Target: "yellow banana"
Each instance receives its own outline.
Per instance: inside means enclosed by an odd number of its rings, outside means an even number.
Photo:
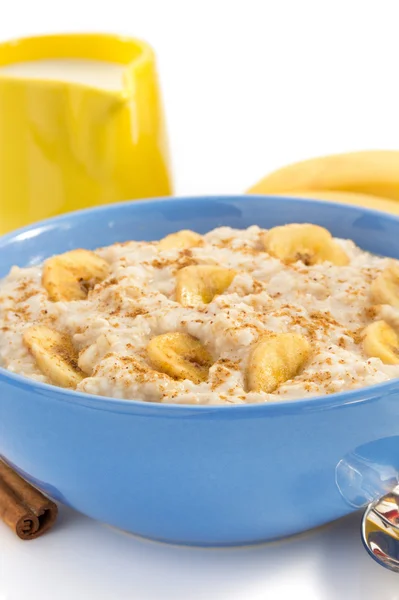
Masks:
[[[383,211],[395,214],[399,214],[399,201],[363,194],[358,194],[347,192],[319,190],[320,191],[311,190],[309,191],[292,191],[284,193],[273,193],[274,196],[286,196],[300,198],[325,200],[345,204],[350,204]],[[253,193],[268,193],[261,190]]]
[[[311,159],[286,166],[268,175],[247,191],[252,194],[280,194],[291,195],[297,192],[309,197],[308,192],[335,191],[369,195],[394,200],[399,200],[399,151],[391,150],[380,151],[365,151],[333,155]]]

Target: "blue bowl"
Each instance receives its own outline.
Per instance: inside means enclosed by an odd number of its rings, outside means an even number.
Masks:
[[[232,545],[253,543],[293,534],[322,524],[349,513],[395,485],[399,470],[399,381],[324,397],[258,405],[221,407],[168,405],[110,399],[79,393],[32,381],[0,368],[0,454],[21,473],[55,498],[91,517],[145,537],[176,543],[203,545]],[[37,264],[50,255],[78,247],[92,248],[132,239],[153,240],[185,227],[203,233],[222,224],[242,229],[253,224],[268,227],[289,222],[311,222],[327,227],[334,235],[351,239],[368,251],[399,258],[399,218],[358,207],[306,200],[257,196],[173,199],[116,204],[62,216],[12,233],[0,239],[0,275],[5,275],[12,265]]]

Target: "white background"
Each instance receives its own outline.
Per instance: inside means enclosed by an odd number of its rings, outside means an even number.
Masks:
[[[347,150],[374,148],[396,148],[399,143],[399,34],[399,0],[0,0],[0,39],[32,34],[65,31],[90,31],[117,32],[144,38],[152,44],[157,53],[169,126],[177,193],[241,192],[273,168],[310,156]]]
[[[398,0],[110,0],[106,2],[99,0],[0,0],[0,39],[43,33],[71,31],[115,32],[140,37],[150,42],[156,49],[169,129],[177,194],[241,192],[273,168],[310,156],[359,149],[399,147],[399,68]],[[309,600],[399,600],[399,577],[375,565],[360,546],[357,516],[296,539],[252,549],[207,551],[174,548],[139,540],[116,532],[63,508],[57,528],[50,535],[31,543],[20,542],[0,523],[0,600],[87,600],[168,600],[240,600],[281,599],[304,596]]]

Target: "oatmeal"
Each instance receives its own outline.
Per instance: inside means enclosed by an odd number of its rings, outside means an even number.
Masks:
[[[292,224],[267,231],[254,226],[242,231],[221,227],[202,236],[186,230],[169,236],[158,242],[126,242],[92,251],[76,250],[51,258],[42,265],[25,268],[14,267],[0,285],[0,360],[3,367],[36,380],[109,397],[169,403],[208,404],[242,404],[294,399],[334,393],[383,382],[399,376],[399,267],[395,260],[372,255],[358,248],[352,241],[332,238],[327,230],[313,225]]]

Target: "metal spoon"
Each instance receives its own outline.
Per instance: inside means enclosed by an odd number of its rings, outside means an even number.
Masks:
[[[372,558],[381,565],[395,572],[399,573],[399,484],[392,492],[373,502],[369,505],[364,514],[362,522],[362,540],[366,549]]]

